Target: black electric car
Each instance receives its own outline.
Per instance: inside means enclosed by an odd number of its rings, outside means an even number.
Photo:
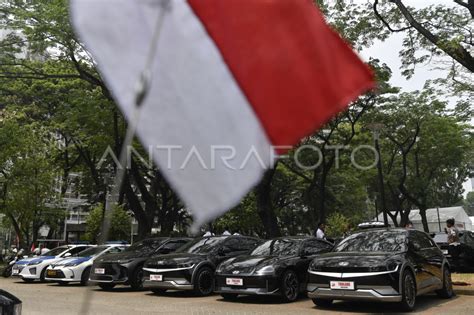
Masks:
[[[105,255],[95,261],[91,269],[89,280],[92,284],[98,284],[103,290],[109,290],[118,284],[126,284],[137,290],[143,288],[143,265],[147,259],[153,255],[161,253],[164,254],[173,252],[193,239],[187,238],[175,238],[163,237],[157,238],[147,239],[133,244],[122,252],[115,254],[111,254]]]
[[[446,258],[433,240],[424,232],[413,230],[384,228],[380,229],[368,230],[352,234],[336,245],[332,252],[321,255],[310,264],[307,290],[315,305],[329,307],[333,300],[368,300],[386,302],[399,302],[404,310],[409,311],[415,307],[416,296],[435,291],[440,297],[449,298],[453,296],[450,268]]]
[[[459,241],[452,243],[448,243],[448,235],[442,232],[438,233],[431,234],[434,240],[440,248],[447,258],[450,264],[452,270],[459,272],[470,272],[474,271],[474,232],[468,231],[462,231],[458,232]]]
[[[169,289],[174,290],[193,290],[197,295],[202,296],[208,295],[212,293],[214,289],[214,271],[221,262],[227,259],[240,255],[247,254],[262,242],[258,239],[245,236],[217,236],[199,238],[189,243],[177,250],[174,254],[160,255],[150,258],[146,263],[144,267],[144,286],[155,293],[162,293]]]
[[[280,295],[287,303],[296,300],[299,294],[306,290],[308,266],[316,255],[330,251],[334,245],[324,240],[303,236],[301,237],[284,237],[268,240],[253,250],[250,254],[229,259],[220,264],[216,271],[216,292],[220,293],[223,298],[227,300],[235,299],[239,294],[246,295]]]

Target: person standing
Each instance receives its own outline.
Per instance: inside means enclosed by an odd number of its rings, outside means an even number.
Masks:
[[[319,239],[325,239],[325,227],[326,227],[324,223],[322,222],[321,221],[318,225],[318,227],[315,233],[316,238]]]
[[[445,231],[448,235],[448,242],[449,244],[454,243],[459,241],[459,234],[457,229],[455,226],[455,222],[454,218],[453,218],[446,220],[446,226]]]

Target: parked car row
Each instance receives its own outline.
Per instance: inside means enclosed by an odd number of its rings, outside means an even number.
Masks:
[[[49,253],[53,255],[19,261],[15,267],[19,276],[26,281],[37,279],[62,283],[76,282],[96,284],[106,290],[112,290],[116,284],[130,285],[134,289],[147,289],[161,295],[168,290],[191,290],[201,297],[217,292],[226,300],[234,300],[240,295],[277,295],[287,302],[295,301],[302,293],[306,293],[317,306],[329,307],[334,300],[360,300],[390,302],[398,302],[405,311],[415,308],[416,296],[434,291],[442,298],[451,298],[453,294],[449,262],[435,242],[428,234],[419,231],[395,228],[378,228],[356,232],[342,240],[335,246],[330,242],[312,237],[282,237],[264,241],[248,236],[217,236],[197,238],[159,238],[143,240],[128,247],[117,245],[86,246],[80,250],[78,246],[56,248]],[[74,256],[66,254],[76,251]]]

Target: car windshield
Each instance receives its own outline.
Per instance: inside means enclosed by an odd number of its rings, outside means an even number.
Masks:
[[[154,252],[165,242],[166,238],[159,238],[155,239],[148,239],[135,243],[131,246],[126,249],[125,251],[130,252],[137,252],[150,253]]]
[[[195,240],[181,247],[176,251],[178,252],[185,253],[200,254],[204,254],[208,253],[214,249],[216,245],[222,242],[227,238],[225,237],[205,237],[207,238],[203,238]]]
[[[338,252],[402,252],[406,250],[406,233],[399,231],[375,230],[377,231],[367,231],[354,234],[344,239],[335,247],[333,251]]]
[[[290,239],[278,239],[272,240],[267,241],[256,248],[252,251],[251,255],[254,256],[260,255],[267,256],[292,256],[298,254],[299,246],[302,240]]]
[[[62,246],[53,249],[45,253],[40,255],[41,256],[57,256],[69,248],[66,246]]]
[[[95,256],[110,247],[106,246],[95,246],[97,247],[92,247],[80,252],[75,256],[80,257],[86,257]]]

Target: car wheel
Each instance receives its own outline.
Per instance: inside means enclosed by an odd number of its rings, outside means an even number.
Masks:
[[[107,291],[112,290],[115,286],[115,284],[111,283],[101,283],[97,285],[102,289]]]
[[[299,293],[299,286],[300,286],[298,278],[296,273],[292,270],[287,270],[283,275],[281,279],[281,293],[284,301],[287,302],[292,302],[296,300],[297,300]]]
[[[89,281],[90,271],[91,271],[91,267],[87,267],[83,272],[81,276],[81,279],[80,284],[84,286],[88,285]]]
[[[214,288],[214,273],[212,269],[208,267],[203,267],[197,271],[194,281],[194,291],[196,295],[201,296],[205,296],[209,295],[213,292]]]
[[[40,282],[46,282],[45,279],[46,271],[47,267],[43,268],[43,269],[40,274],[40,279],[39,277]]]
[[[221,296],[224,300],[229,301],[233,301],[237,299],[238,295],[239,294],[227,293],[221,293]]]
[[[34,279],[28,279],[22,278],[23,281],[27,283],[31,283],[34,282]]]
[[[162,294],[166,293],[167,290],[166,289],[162,289],[154,288],[155,289],[150,289],[151,291],[152,292],[156,294]]]
[[[436,291],[436,293],[439,297],[443,298],[448,299],[454,296],[454,293],[452,285],[451,273],[449,269],[450,268],[445,267],[444,269],[443,276],[443,288],[441,289]]]
[[[334,300],[327,299],[323,299],[313,298],[312,300],[315,305],[321,307],[330,307],[332,305],[333,301]]]
[[[130,282],[131,287],[135,290],[139,290],[143,289],[144,277],[143,270],[143,266],[138,266],[135,270],[132,276],[132,278]]]
[[[405,311],[412,311],[414,308],[416,300],[416,283],[414,278],[411,272],[407,271],[404,271],[402,279],[402,301],[400,302],[401,308]]]

